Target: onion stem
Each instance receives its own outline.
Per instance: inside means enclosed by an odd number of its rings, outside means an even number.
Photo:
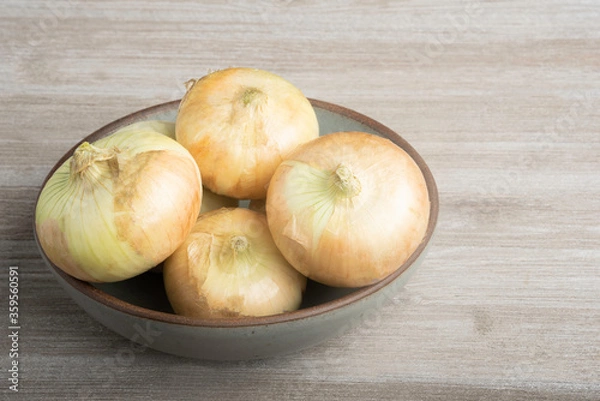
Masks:
[[[233,236],[230,240],[230,243],[231,247],[236,254],[239,253],[243,252],[247,249],[249,245],[248,241],[246,237],[242,235],[235,235],[237,236]]]
[[[248,106],[249,104],[253,102],[256,97],[263,94],[263,92],[257,88],[253,87],[249,87],[244,90],[244,91],[241,97],[241,100],[244,105],[244,106]]]
[[[190,79],[184,83],[186,90],[187,91],[191,90],[192,87],[196,84],[197,80],[198,79]]]
[[[360,182],[349,167],[343,163],[340,163],[334,172],[333,177],[333,182],[336,187],[339,191],[338,194],[345,198],[351,198],[359,194],[362,188]]]
[[[253,254],[250,250],[250,244],[246,236],[242,235],[234,235],[229,238],[228,242],[224,242],[221,253],[221,269],[231,274],[245,276],[249,275],[255,269],[252,269],[256,262]]]
[[[75,151],[72,158],[70,167],[71,175],[74,176],[83,176],[90,166],[96,163],[106,161],[109,167],[116,169],[118,168],[118,163],[117,156],[119,152],[118,148],[114,147],[108,148],[103,148],[97,147],[87,142],[83,142]]]

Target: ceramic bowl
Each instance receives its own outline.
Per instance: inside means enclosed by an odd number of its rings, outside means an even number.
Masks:
[[[35,228],[34,233],[41,255],[60,284],[79,306],[103,325],[136,343],[136,347],[148,347],[167,353],[188,357],[212,360],[237,360],[265,358],[291,353],[317,344],[332,337],[340,335],[374,313],[401,288],[424,259],[436,225],[438,213],[438,193],[434,179],[425,162],[410,144],[389,128],[357,112],[326,102],[310,99],[319,120],[321,135],[337,131],[363,131],[387,137],[410,154],[423,172],[428,187],[431,203],[430,220],[424,240],[409,259],[392,274],[380,282],[366,287],[350,289],[332,288],[309,281],[301,308],[296,311],[272,316],[256,318],[246,317],[221,320],[193,319],[174,314],[166,297],[161,274],[149,272],[125,281],[107,284],[91,284],[69,276],[52,263],[41,249]],[[108,135],[122,127],[143,120],[175,120],[179,101],[173,101],[144,109],[117,120],[103,127],[82,140],[92,142]],[[78,143],[59,160],[46,179],[72,154]]]

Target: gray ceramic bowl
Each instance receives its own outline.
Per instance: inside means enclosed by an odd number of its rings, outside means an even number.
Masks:
[[[267,317],[253,318],[246,317],[220,320],[192,319],[174,314],[169,306],[160,274],[150,272],[122,282],[107,284],[91,284],[74,278],[64,273],[49,260],[41,248],[34,227],[34,235],[42,256],[59,282],[76,303],[100,323],[136,343],[164,352],[181,356],[215,360],[238,360],[271,357],[294,352],[317,344],[331,337],[340,335],[374,313],[404,285],[410,275],[423,261],[437,222],[439,202],[437,188],[431,172],[419,154],[399,135],[376,121],[351,110],[322,101],[311,100],[320,124],[321,135],[337,131],[363,131],[389,138],[412,156],[421,169],[427,182],[431,203],[430,219],[425,239],[411,257],[392,274],[377,284],[355,289],[331,288],[309,281],[301,308],[296,311]],[[143,120],[175,120],[179,101],[172,101],[142,110],[110,123],[82,140],[91,142],[108,135],[122,127]],[[77,144],[59,160],[46,179],[72,154]]]

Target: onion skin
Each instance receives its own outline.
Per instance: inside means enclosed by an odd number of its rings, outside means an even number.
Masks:
[[[164,135],[174,140],[176,139],[175,134],[175,123],[171,121],[163,120],[143,120],[128,125],[119,129],[115,133],[131,132],[142,131],[153,131]]]
[[[274,244],[268,228],[265,215],[243,208],[224,208],[201,214],[187,240],[163,263],[163,272],[166,294],[176,314],[199,318],[226,318],[244,316],[267,316],[294,310],[299,307],[306,284],[306,278],[296,271],[284,258]]]
[[[65,272],[79,279],[92,282],[111,282],[123,280],[145,272],[166,259],[187,237],[199,213],[202,201],[201,178],[197,165],[187,150],[174,140],[149,129],[119,131],[92,144],[83,143],[67,161],[61,165],[49,179],[42,190],[36,208],[36,229],[42,249],[51,261]]]
[[[162,120],[145,120],[139,122],[133,123],[116,131],[116,133],[120,133],[143,130],[151,130],[162,134],[176,141],[175,126],[175,122]],[[218,209],[222,207],[237,207],[239,203],[237,199],[216,194],[209,190],[204,185],[203,188],[202,205],[201,208],[200,213],[202,213]]]
[[[307,98],[293,85],[279,76],[263,70],[247,68],[231,68],[211,73],[196,81],[190,86],[180,105],[176,123],[176,138],[194,157],[202,172],[204,185],[214,193],[240,199],[259,199],[265,197],[268,183],[278,164],[299,145],[319,136],[319,128],[315,112]]]
[[[323,284],[336,287],[360,287],[378,282],[393,272],[405,262],[422,241],[428,224],[430,205],[425,179],[415,162],[406,152],[389,140],[364,132],[340,132],[325,135],[300,147],[278,167],[271,181],[266,200],[266,212],[269,226],[276,244],[288,261],[305,276]]]

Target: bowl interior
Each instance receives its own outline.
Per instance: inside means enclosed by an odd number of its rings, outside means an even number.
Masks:
[[[174,313],[170,305],[164,287],[161,273],[152,272],[148,272],[126,280],[113,283],[94,283],[91,285],[111,296],[133,305],[152,310],[167,313]],[[358,290],[355,288],[332,288],[310,280],[308,280],[306,289],[300,309],[306,309],[332,301],[341,298]]]
[[[400,136],[385,126],[363,115],[348,109],[322,101],[310,99],[319,121],[321,135],[339,131],[362,131],[389,138],[413,157],[425,176],[431,202],[430,219],[426,235],[422,243],[408,260],[393,273],[382,281],[367,287],[357,288],[332,288],[309,280],[302,304],[298,311],[259,318],[246,317],[214,320],[192,319],[174,314],[166,295],[161,274],[153,270],[130,279],[114,283],[92,284],[73,278],[48,261],[41,248],[40,250],[50,266],[65,283],[91,298],[107,306],[125,313],[156,320],[180,324],[215,327],[244,326],[275,323],[318,315],[357,301],[378,291],[394,281],[423,253],[434,231],[437,222],[438,208],[438,197],[436,184],[428,167],[419,154]],[[149,120],[175,121],[179,100],[154,106],[131,114],[109,124],[81,140],[92,142],[108,135],[123,127],[138,121]],[[74,151],[79,143],[64,155],[47,176],[46,181],[53,173]],[[34,229],[35,239],[40,245]]]

